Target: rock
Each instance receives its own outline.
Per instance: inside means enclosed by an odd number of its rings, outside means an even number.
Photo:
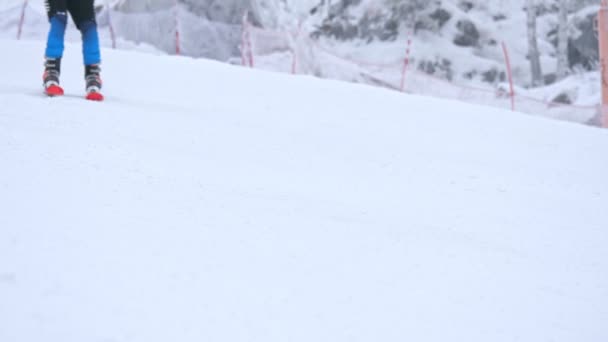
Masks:
[[[438,27],[441,28],[452,18],[452,14],[446,10],[442,8],[440,8],[436,10],[430,15],[430,18],[436,21]]]
[[[507,16],[503,14],[497,14],[493,16],[493,20],[497,22],[500,21],[502,21],[507,19]]]
[[[469,12],[470,10],[474,8],[474,6],[473,2],[469,1],[461,1],[458,3],[458,7],[465,12]]]
[[[549,73],[544,75],[544,83],[545,85],[549,85],[555,83],[557,80],[557,74],[555,73]]]
[[[506,81],[506,74],[504,71],[500,71],[495,68],[482,72],[482,80],[485,82],[494,84],[499,82],[503,82]]]
[[[587,70],[594,70],[597,66],[599,58],[599,52],[598,41],[594,27],[594,23],[597,15],[593,14],[586,17],[577,19],[574,20],[574,24],[578,31],[576,35],[569,38],[568,51],[570,67],[581,67]]]
[[[568,93],[561,93],[553,99],[550,101],[554,103],[565,104],[572,104],[573,102],[573,101]]]
[[[434,61],[424,60],[419,63],[417,69],[431,75],[435,76],[451,81],[453,78],[452,62],[446,59],[438,59]]]
[[[480,34],[476,26],[472,21],[468,20],[460,20],[456,26],[459,32],[454,39],[454,44],[465,47],[470,47],[479,46]]]

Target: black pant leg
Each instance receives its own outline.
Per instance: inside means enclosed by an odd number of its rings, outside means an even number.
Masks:
[[[45,2],[47,13],[49,19],[54,16],[59,12],[60,13],[66,13],[67,11],[67,0],[45,0]]]
[[[95,15],[94,4],[94,0],[67,0],[67,9],[69,12],[74,22],[80,31],[83,24],[89,22],[95,22],[96,18]],[[61,0],[65,2],[66,0]]]

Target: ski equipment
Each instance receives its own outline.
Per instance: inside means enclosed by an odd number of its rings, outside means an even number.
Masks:
[[[43,76],[43,84],[45,92],[48,96],[60,96],[64,95],[64,91],[61,87],[59,82],[60,74],[61,59],[47,58],[45,62],[45,70]]]
[[[87,91],[86,99],[94,101],[103,101],[104,99],[103,95],[101,94],[102,82],[100,75],[100,69],[99,65],[87,65],[85,69],[86,93]]]

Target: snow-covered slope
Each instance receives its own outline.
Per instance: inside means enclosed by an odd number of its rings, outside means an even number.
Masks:
[[[593,17],[599,6],[589,0],[571,2],[569,55],[571,59],[571,75],[563,80],[542,88],[526,89],[530,76],[526,35],[526,17],[523,0],[506,1],[498,0],[444,0],[439,7],[432,2],[418,2],[416,33],[407,27],[413,25],[410,11],[394,10],[395,1],[378,1],[256,0],[244,1],[180,0],[178,10],[173,0],[114,0],[110,1],[98,0],[98,18],[103,46],[112,46],[109,22],[113,23],[119,49],[172,53],[177,51],[175,36],[179,36],[179,52],[184,55],[234,62],[241,57],[240,47],[253,46],[254,66],[277,71],[301,73],[348,81],[392,87],[414,93],[455,99],[510,109],[509,101],[495,94],[505,93],[507,76],[501,42],[505,43],[510,52],[516,85],[516,111],[588,124],[597,124],[600,87],[597,57],[597,41],[593,29]],[[553,82],[557,65],[555,39],[557,16],[553,2],[547,2],[538,19],[539,43],[543,68],[547,81]],[[24,39],[45,39],[48,26],[43,0],[29,0],[22,35]],[[0,38],[16,38],[23,0],[7,0],[0,3]],[[407,86],[401,87],[402,64],[408,38],[413,38],[410,57]],[[258,34],[243,34],[241,24],[244,12],[250,13],[250,19],[265,30],[252,30]],[[70,24],[68,40],[75,42],[80,40],[80,33]],[[112,11],[107,11],[104,4],[114,4]],[[249,44],[242,42],[243,36],[251,40]],[[470,92],[471,87],[482,90]]]
[[[3,40],[0,88],[0,341],[14,342],[299,341],[564,341],[608,341],[608,234],[607,135],[605,131],[458,103],[412,96],[362,86],[249,70],[209,61],[104,50],[105,103],[82,101],[82,75],[78,45],[68,45],[62,76],[68,96],[49,100],[40,94],[41,43]]]

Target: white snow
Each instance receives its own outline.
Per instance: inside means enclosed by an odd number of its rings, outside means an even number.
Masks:
[[[43,42],[1,40],[3,73],[0,79],[0,341],[12,342],[303,341],[400,341],[530,341],[608,341],[608,161],[608,134],[603,130],[455,102],[401,94],[377,88],[245,69],[211,61],[119,51],[103,50],[106,103],[84,102],[80,46],[68,44],[61,77],[68,96],[51,100],[41,95],[40,79]]]

